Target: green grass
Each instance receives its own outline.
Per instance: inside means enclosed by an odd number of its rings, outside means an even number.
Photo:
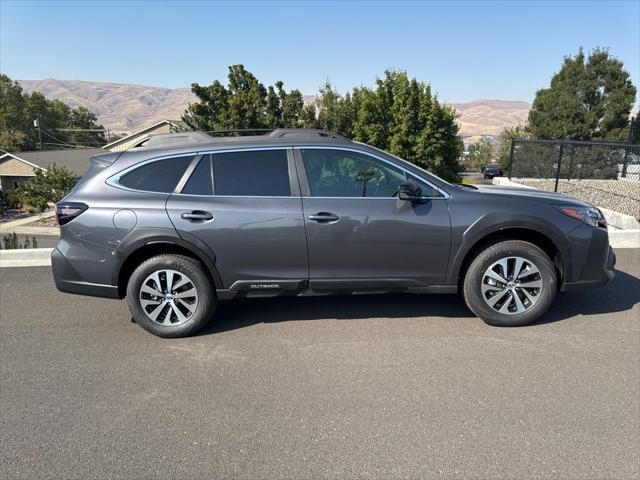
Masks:
[[[462,184],[472,185],[476,183],[470,178],[468,177],[463,177],[462,180]]]

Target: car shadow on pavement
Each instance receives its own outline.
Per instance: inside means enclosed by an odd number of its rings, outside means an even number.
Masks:
[[[350,295],[338,295],[314,297],[289,297],[245,299],[235,301],[221,302],[214,322],[198,335],[205,335],[238,329],[256,324],[289,321],[335,319],[342,320],[376,318],[406,318],[441,317],[457,319],[474,317],[459,295],[433,295],[387,294],[354,296]],[[629,310],[640,301],[640,279],[619,270],[613,281],[606,287],[599,289],[589,289],[557,295],[555,302],[545,316],[535,325],[543,325],[579,316],[599,315]]]
[[[586,316],[620,312],[632,309],[640,300],[640,279],[636,277],[618,270],[613,280],[606,287],[589,289],[562,294],[558,294],[553,305],[542,319],[536,323],[540,325],[570,318],[576,316]]]
[[[220,303],[213,322],[198,335],[204,335],[237,329],[260,323],[273,323],[287,321],[316,320],[328,319],[347,320],[375,318],[418,318],[428,316],[463,318],[473,316],[460,296],[451,294],[435,295],[395,294],[373,294],[371,295],[339,295],[304,297],[286,297],[245,299]]]

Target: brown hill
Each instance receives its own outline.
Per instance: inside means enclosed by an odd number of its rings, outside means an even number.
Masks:
[[[450,104],[460,113],[459,121],[460,127],[460,132],[463,137],[472,137],[482,135],[486,135],[497,136],[504,128],[526,123],[531,104],[527,102],[521,101],[489,100],[478,100],[470,102]]]
[[[69,80],[59,80],[51,78],[43,80],[19,80],[25,92],[41,91],[47,98],[58,99],[73,107],[84,106],[96,114],[100,123],[114,132],[128,132],[165,119],[179,119],[189,103],[195,101],[195,97],[188,88],[172,89],[137,85]],[[461,135],[469,139],[484,135],[497,135],[505,127],[525,123],[531,104],[521,101],[479,100],[471,102],[450,104],[460,112],[459,120]],[[304,95],[305,103],[311,102],[315,97],[311,95]]]
[[[188,88],[174,89],[124,84],[67,80],[59,80],[50,78],[43,80],[19,80],[25,92],[39,91],[49,98],[57,99],[73,107],[83,106],[97,115],[99,122],[107,128],[116,132],[128,132],[164,119],[179,119],[189,103],[195,101],[195,97]]]

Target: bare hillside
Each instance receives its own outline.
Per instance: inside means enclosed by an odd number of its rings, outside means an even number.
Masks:
[[[59,80],[50,78],[43,80],[23,80],[19,81],[26,92],[40,91],[49,98],[58,99],[73,107],[84,106],[96,114],[100,123],[114,132],[128,132],[164,119],[179,119],[189,103],[195,101],[195,97],[188,88],[172,89],[137,85],[69,80]],[[519,101],[489,100],[479,100],[471,102],[451,104],[460,112],[459,122],[462,136],[468,139],[485,135],[497,135],[505,127],[525,123],[530,107],[530,103]],[[304,95],[305,104],[311,102],[316,98],[312,95]]]
[[[521,124],[526,123],[531,104],[527,102],[521,101],[489,100],[478,100],[470,102],[450,104],[460,113],[459,123],[460,125],[460,132],[463,137],[469,137],[481,135],[498,135],[504,128]]]
[[[73,107],[83,106],[96,114],[100,123],[113,131],[127,132],[164,119],[179,119],[189,103],[195,101],[195,97],[188,88],[174,89],[136,85],[80,81],[58,80],[50,78],[43,80],[24,80],[18,81],[26,92],[39,91],[49,98],[58,99]]]

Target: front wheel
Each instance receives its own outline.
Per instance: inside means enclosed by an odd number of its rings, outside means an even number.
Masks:
[[[494,244],[479,253],[471,263],[464,278],[463,293],[467,305],[474,313],[488,324],[496,326],[520,326],[530,324],[542,316],[549,308],[555,297],[557,286],[557,278],[554,266],[547,254],[538,247],[525,241],[511,240]]]
[[[216,308],[215,290],[201,263],[190,257],[174,254],[162,254],[142,262],[134,271],[127,285],[127,302],[131,313],[135,321],[146,330],[158,336],[166,338],[184,337],[194,334],[209,322]]]

